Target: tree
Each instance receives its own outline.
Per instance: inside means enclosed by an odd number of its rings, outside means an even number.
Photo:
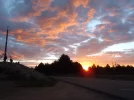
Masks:
[[[94,64],[93,63],[92,68],[96,68],[96,65]]]
[[[38,72],[43,72],[44,70],[44,64],[41,62],[37,67],[36,65],[35,70],[40,71]]]
[[[110,65],[108,63],[105,67],[108,69],[110,69]]]
[[[48,75],[69,75],[67,74],[76,75],[80,75],[81,73],[82,67],[80,63],[76,62],[72,62],[72,61],[68,55],[62,54],[64,55],[60,55],[62,56],[56,61],[55,61],[51,64],[45,64],[45,65],[42,63],[41,63],[34,69],[36,70],[44,73]]]
[[[71,58],[67,55],[63,54],[63,56],[62,54],[58,61],[61,63],[68,63],[73,62],[69,59]]]

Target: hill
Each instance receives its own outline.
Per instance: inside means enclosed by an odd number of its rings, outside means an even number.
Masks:
[[[51,85],[55,82],[54,81],[48,77],[43,74],[40,73],[31,68],[30,68],[18,63],[12,63],[8,62],[4,63],[5,62],[0,62],[0,80],[9,80],[14,81],[18,84],[16,85],[23,86],[38,86]]]

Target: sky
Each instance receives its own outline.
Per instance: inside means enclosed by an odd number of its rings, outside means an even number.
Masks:
[[[63,54],[67,54],[74,61],[78,61],[84,66],[91,66],[93,63],[98,64],[103,66],[107,64],[107,63],[111,65],[114,61],[115,62],[122,65],[134,65],[134,8],[134,4],[133,0],[0,0],[0,55],[4,52],[5,39],[6,31],[6,27],[9,26],[8,51],[8,55],[11,55],[13,57],[14,61],[18,61],[28,66],[33,66],[37,65],[41,62],[46,63],[50,63],[56,60]]]

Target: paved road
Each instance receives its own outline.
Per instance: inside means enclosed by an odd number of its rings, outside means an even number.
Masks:
[[[48,87],[30,88],[14,87],[14,86],[13,82],[0,82],[0,100],[117,100],[119,99],[112,98],[108,96],[100,94],[97,93],[80,87],[66,83],[62,82],[58,82],[55,86],[51,87]]]
[[[134,81],[121,81],[115,80],[99,79],[86,78],[76,77],[54,77],[54,78],[62,80],[68,82],[76,84],[82,86],[87,87],[94,90],[100,91],[100,92],[109,94],[115,96],[119,97],[124,98],[127,100],[134,100]]]

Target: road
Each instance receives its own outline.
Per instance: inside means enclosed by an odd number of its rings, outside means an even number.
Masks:
[[[75,77],[54,77],[54,78],[67,82],[72,83],[78,86],[82,86],[82,87],[90,89],[95,91],[98,92],[113,96],[121,98],[128,100],[134,100],[134,81],[120,81],[116,80],[100,79],[91,78]]]
[[[14,83],[12,82],[1,82],[0,80],[0,100],[118,100],[120,99],[113,98],[106,95],[100,94],[83,88],[73,85],[63,82],[58,82],[55,86],[51,87],[42,87],[30,88],[18,87],[14,87]]]

